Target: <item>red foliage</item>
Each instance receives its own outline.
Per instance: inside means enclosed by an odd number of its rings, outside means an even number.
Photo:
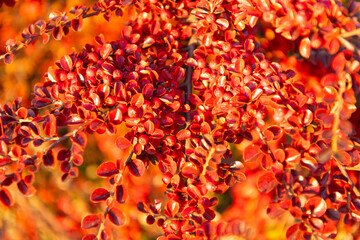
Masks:
[[[73,6],[69,12],[51,11],[48,21],[40,20],[30,25],[21,33],[22,40],[11,39],[6,41],[4,54],[0,56],[6,64],[11,64],[20,48],[31,47],[40,38],[46,45],[51,38],[64,41],[71,30],[79,33],[88,19],[101,15],[110,24],[126,12],[128,21],[113,41],[105,41],[106,34],[97,35],[93,44],[88,41],[82,50],[66,54],[49,67],[42,80],[35,84],[30,107],[19,98],[0,107],[0,200],[5,207],[15,205],[17,198],[9,188],[14,185],[25,197],[36,194],[36,177],[41,178],[40,166],[50,167],[55,173],[59,164],[62,182],[73,182],[81,190],[97,175],[105,180],[91,184],[92,190],[83,190],[89,197],[90,214],[75,209],[66,197],[59,203],[60,225],[72,211],[83,215],[82,220],[75,216],[63,230],[75,238],[82,234],[82,239],[139,239],[141,232],[152,235],[146,225],[156,224],[162,235],[157,239],[213,239],[241,237],[248,239],[331,239],[346,233],[358,238],[358,231],[352,231],[360,222],[359,181],[360,141],[355,135],[358,112],[356,104],[359,92],[360,73],[360,39],[359,2],[351,1],[344,4],[338,1],[228,0],[171,1],[165,0],[107,1],[99,0],[92,6]],[[288,221],[277,234],[266,230],[282,220]],[[45,203],[56,194],[38,193]],[[94,203],[98,203],[103,213],[94,215]],[[104,159],[92,164],[90,155]],[[95,166],[84,171],[82,164]],[[233,205],[227,206],[225,202],[233,198]],[[230,207],[221,215],[220,207]],[[15,5],[5,1],[8,6]]]

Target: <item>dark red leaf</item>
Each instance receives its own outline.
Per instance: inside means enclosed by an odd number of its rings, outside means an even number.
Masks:
[[[34,107],[39,109],[47,106],[51,104],[52,102],[51,100],[43,98],[35,98],[32,102],[32,103]]]
[[[145,165],[143,161],[138,159],[132,159],[127,165],[130,173],[135,176],[139,177],[143,175],[145,171]]]
[[[8,53],[6,53],[4,57],[4,63],[7,64],[11,64],[13,62],[14,58],[14,56],[12,52]]]
[[[84,148],[87,144],[87,137],[86,133],[82,132],[78,132],[74,135],[76,136],[72,138],[74,142],[78,144],[82,147]]]
[[[54,152],[51,150],[50,150],[46,152],[47,153],[43,155],[43,162],[45,166],[49,166],[53,167],[55,163],[55,159]]]
[[[58,152],[57,156],[57,160],[60,161],[64,161],[68,160],[71,156],[71,152],[70,150],[62,149]]]
[[[117,208],[112,208],[108,213],[109,220],[114,224],[118,226],[124,225],[125,223],[125,216],[121,210]]]
[[[59,40],[61,40],[63,36],[63,31],[62,27],[55,27],[53,30],[53,35],[54,39]]]
[[[91,195],[90,200],[93,202],[97,202],[104,201],[110,196],[110,192],[107,190],[103,188],[98,188],[94,190]]]
[[[71,26],[73,30],[77,32],[78,31],[82,28],[83,23],[83,19],[84,18],[80,17],[76,19],[73,19],[71,22]]]
[[[66,55],[62,57],[61,56],[60,63],[61,67],[66,71],[68,71],[72,70],[73,66],[73,62],[71,57],[67,55]]]
[[[329,208],[331,209],[327,209],[326,213],[325,213],[328,218],[334,221],[339,221],[340,219],[340,212],[336,209]]]
[[[206,220],[210,221],[213,220],[216,216],[216,215],[215,211],[209,208],[206,208],[204,214],[203,212],[203,216]]]
[[[116,199],[120,204],[124,204],[126,201],[128,197],[128,193],[127,188],[122,185],[118,185],[117,187],[116,185],[115,195]]]
[[[12,206],[14,202],[13,203],[13,199],[11,193],[5,188],[1,188],[0,191],[0,200],[4,205],[8,207]]]

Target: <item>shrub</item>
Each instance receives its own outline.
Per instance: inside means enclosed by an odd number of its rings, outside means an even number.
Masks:
[[[1,60],[10,65],[23,47],[32,53],[43,51],[36,42],[41,39],[45,45],[52,39],[76,46],[76,37],[94,29],[81,30],[88,20],[104,17],[112,33],[96,35],[93,41],[86,35],[82,50],[66,51],[52,66],[47,58],[42,64],[50,65],[42,78],[33,85],[31,104],[26,96],[0,106],[0,200],[5,207],[17,206],[3,211],[9,214],[24,204],[23,212],[18,211],[16,232],[23,231],[23,239],[48,239],[40,235],[50,232],[54,238],[94,240],[155,238],[160,239],[281,239],[325,239],[359,237],[360,206],[359,177],[360,165],[357,99],[359,94],[360,3],[353,1],[320,0],[287,1],[279,0],[259,0],[139,1],[99,0],[92,4],[73,6],[69,12],[52,11],[47,21],[39,20],[25,28],[20,37],[8,39]],[[19,230],[24,216],[47,225],[30,225]],[[19,192],[26,196],[34,195],[38,188],[40,201],[30,202],[15,194]],[[2,239],[21,239],[5,228]],[[23,2],[0,1],[15,9]],[[4,13],[12,9],[2,6]],[[92,28],[100,27],[97,22]]]

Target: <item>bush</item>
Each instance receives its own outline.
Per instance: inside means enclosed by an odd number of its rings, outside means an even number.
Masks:
[[[360,78],[360,3],[355,1],[320,0],[286,1],[280,0],[140,1],[98,0],[74,6],[71,0],[63,5],[46,1],[52,10],[66,8],[66,12],[52,11],[48,20],[35,20],[47,11],[45,3],[2,1],[2,18],[13,24],[11,29],[4,20],[0,30],[8,38],[0,58],[8,65],[1,65],[3,101],[13,98],[12,102],[0,105],[0,188],[2,239],[189,239],[345,239],[359,237],[360,208],[359,175],[360,165],[359,112],[357,108]],[[24,25],[28,21],[34,22],[22,31],[21,37],[16,36],[17,26]],[[20,21],[15,14],[25,16]],[[34,88],[30,96],[28,88]],[[24,47],[28,56],[22,54]]]

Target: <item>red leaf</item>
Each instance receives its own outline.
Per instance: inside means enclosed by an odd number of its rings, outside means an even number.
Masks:
[[[301,56],[305,58],[309,58],[310,57],[311,49],[310,40],[307,36],[306,38],[303,38],[300,43],[299,49]]]
[[[336,38],[335,38],[331,39],[331,40],[327,42],[328,46],[327,48],[330,54],[335,54],[339,51],[340,47],[340,43],[338,39]]]
[[[3,188],[0,191],[0,200],[4,205],[9,207],[13,205],[13,199],[11,194],[7,189]]]
[[[258,145],[253,144],[246,147],[243,153],[243,158],[245,162],[247,162],[260,161],[264,154],[263,153]]]
[[[44,123],[44,130],[45,134],[49,136],[53,136],[57,135],[57,124],[56,117],[52,114],[46,118],[46,119]]]
[[[115,163],[111,162],[103,162],[97,169],[97,175],[101,177],[105,177],[108,178],[119,172],[118,168],[116,167]]]
[[[352,162],[352,160],[350,154],[349,154],[345,151],[339,151],[334,154],[335,159],[342,165],[346,166],[351,164]]]
[[[111,44],[107,43],[109,44],[106,44],[101,47],[100,54],[103,59],[106,59],[110,54],[112,50],[112,48]]]
[[[167,210],[170,217],[174,217],[178,212],[180,207],[178,202],[175,201],[171,199],[172,200],[169,200],[167,204],[166,209]]]
[[[187,166],[182,169],[182,175],[187,178],[194,179],[198,177],[199,175],[199,171],[195,167],[189,166]]]
[[[276,187],[277,183],[277,181],[273,172],[266,172],[266,173],[259,177],[258,182],[258,189],[262,192],[267,193],[271,191],[272,189]]]
[[[292,148],[287,148],[285,149],[286,157],[286,162],[290,164],[297,164],[299,163],[301,159],[301,155],[296,149]]]
[[[147,84],[142,88],[142,92],[144,96],[145,99],[148,99],[152,97],[153,96],[154,88],[153,84],[149,83]]]
[[[2,157],[0,159],[0,167],[8,165],[12,163],[13,161],[10,159],[12,158]]]
[[[131,143],[127,138],[123,137],[119,137],[116,141],[117,147],[121,149],[126,149],[130,147],[131,146],[133,145]]]
[[[189,97],[189,99],[190,103],[196,106],[202,104],[203,104],[203,102],[199,96],[194,94],[190,94]]]
[[[98,188],[94,190],[91,195],[90,200],[93,202],[98,202],[106,200],[110,195],[110,192],[107,190],[103,188]]]
[[[134,95],[131,100],[131,105],[133,105],[137,107],[137,108],[141,108],[144,103],[144,97],[142,93],[138,93]]]
[[[134,159],[130,161],[127,166],[128,166],[129,172],[133,175],[139,177],[143,175],[145,171],[145,166],[144,162],[138,159]]]
[[[191,132],[189,130],[185,129],[182,129],[184,130],[180,130],[176,135],[176,137],[179,141],[183,140],[188,139],[191,137]]]
[[[125,223],[125,217],[122,211],[123,210],[121,210],[117,208],[112,208],[108,213],[109,220],[114,224],[118,226],[124,225]]]
[[[303,231],[301,231],[300,227],[299,229],[300,224],[295,224],[288,228],[288,229],[286,233],[286,239],[289,240],[294,240],[303,239]]]
[[[149,47],[155,43],[154,37],[153,36],[149,36],[144,40],[142,48],[146,48]]]
[[[161,129],[155,129],[151,135],[152,138],[156,139],[160,139],[164,138],[165,134],[163,130]]]
[[[101,221],[98,215],[89,215],[85,216],[82,220],[81,224],[81,228],[86,229],[97,227],[100,223]]]
[[[325,214],[325,213],[327,209],[327,205],[324,199],[318,196],[316,196],[311,198],[310,198],[305,205],[305,209],[306,209],[308,214],[311,214],[312,217],[320,217]]]
[[[83,240],[98,240],[97,236],[94,234],[87,234],[83,236],[82,239]]]
[[[154,123],[150,120],[147,120],[144,124],[144,126],[146,133],[151,134],[149,135],[153,134],[153,133],[155,129]]]
[[[331,65],[332,69],[336,71],[337,72],[343,71],[347,62],[347,60],[346,60],[344,52],[341,52],[337,54],[333,59]]]
[[[323,230],[324,226],[324,222],[319,218],[310,218],[309,223],[310,221],[311,226],[316,230],[321,232]]]
[[[216,22],[219,26],[221,30],[225,30],[229,27],[229,23],[228,20],[227,20],[223,18],[218,18],[216,21]]]
[[[277,203],[273,202],[275,203],[270,203],[269,207],[267,209],[267,214],[268,214],[270,218],[275,218],[279,217],[286,212],[282,207],[281,209],[280,203]]]
[[[122,122],[123,118],[123,116],[121,110],[118,108],[116,108],[109,112],[109,118],[112,123],[116,125],[120,124]]]
[[[195,186],[191,184],[187,186],[187,191],[191,197],[195,199],[199,199],[201,196],[201,194],[198,188]]]

